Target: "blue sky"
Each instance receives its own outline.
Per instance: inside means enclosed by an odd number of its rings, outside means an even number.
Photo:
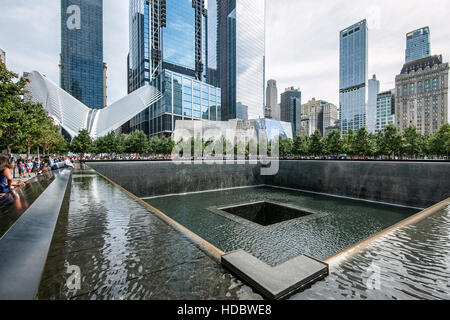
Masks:
[[[314,97],[338,104],[339,54],[339,31],[366,17],[369,25],[369,79],[374,73],[381,82],[381,90],[393,89],[395,76],[401,70],[404,60],[406,42],[405,37],[407,32],[428,25],[431,30],[431,54],[443,54],[445,62],[450,60],[450,29],[447,22],[450,9],[450,1],[444,0],[395,0],[267,0],[266,35],[266,79],[277,79],[279,94],[288,86],[299,87],[302,91],[302,103]],[[58,67],[60,48],[60,0],[0,0],[0,47],[7,52],[7,66],[18,73],[34,70],[40,71],[55,82],[59,84],[59,74]],[[113,102],[126,95],[126,59],[128,52],[128,0],[104,0],[104,59],[108,64],[108,104]]]

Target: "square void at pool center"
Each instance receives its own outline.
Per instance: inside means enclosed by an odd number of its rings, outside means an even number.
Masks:
[[[347,248],[356,243],[372,236],[418,212],[416,209],[342,198],[264,186],[232,189],[144,199],[150,204],[223,251],[228,252],[243,249],[270,265],[275,266],[303,254],[307,254],[319,259],[325,259]],[[243,209],[236,212],[232,210],[237,208]],[[285,213],[286,209],[292,212]]]

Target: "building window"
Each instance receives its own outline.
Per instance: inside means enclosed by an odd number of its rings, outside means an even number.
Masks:
[[[430,80],[426,80],[425,83],[425,92],[429,92],[430,90]]]
[[[409,93],[412,95],[415,93],[415,85],[416,84],[412,83],[411,82],[410,87]]]
[[[418,82],[417,87],[417,92],[420,93],[418,94],[423,93],[423,82]]]
[[[439,89],[439,85],[438,80],[436,77],[434,80],[433,78],[433,90],[437,90]]]
[[[405,85],[403,87],[403,96],[406,96],[408,93],[408,87],[409,86]]]

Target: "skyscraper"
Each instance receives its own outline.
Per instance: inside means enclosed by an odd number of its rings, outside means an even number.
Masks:
[[[103,45],[103,0],[61,0],[61,45],[60,68],[60,84],[62,88],[87,106],[94,109],[100,109],[104,107],[104,82]]]
[[[152,84],[163,93],[164,99],[140,114],[130,121],[130,130],[142,130],[150,136],[156,135],[160,136],[173,134],[176,120],[220,120],[221,110],[221,94],[219,89],[209,83],[214,83],[209,81],[207,45],[208,33],[207,23],[208,11],[205,5],[205,0],[194,0],[190,1],[182,0],[130,0],[129,13],[130,46],[128,60],[128,89],[130,93],[144,85]]]
[[[298,89],[293,88],[295,87],[285,88],[285,92],[281,94],[281,121],[291,123],[293,132],[293,136],[295,137],[301,133],[301,91]]]
[[[238,106],[247,106],[249,119],[264,118],[265,62],[265,0],[222,0],[217,2],[217,56],[219,84],[222,90],[222,120],[238,118]]]
[[[266,98],[265,117],[270,119],[279,120],[280,120],[280,111],[278,105],[278,92],[277,87],[276,80],[268,80],[267,84],[266,93]]]
[[[433,134],[443,125],[448,123],[448,84],[449,64],[443,62],[442,55],[435,55],[408,63],[404,65],[400,74],[396,76],[396,93],[395,110],[396,124],[399,129],[403,130],[411,126],[415,127],[423,134]]]
[[[384,130],[387,125],[391,124],[395,124],[395,89],[389,90],[391,91],[382,92],[377,95],[377,117],[376,124],[375,133],[379,133],[380,131]]]
[[[367,112],[367,130],[370,132],[375,133],[377,120],[377,97],[380,90],[380,82],[376,79],[376,75],[373,75],[372,79],[368,79],[368,89]]]
[[[333,104],[323,100],[317,100],[314,98],[301,106],[301,112],[304,124],[308,126],[308,128],[303,130],[302,135],[309,135],[313,134],[316,130],[320,131],[323,137],[327,137],[328,133],[335,129],[336,121],[340,120],[339,119],[339,112],[337,107]]]
[[[366,125],[366,120],[367,108],[366,103],[368,87],[368,30],[366,20],[363,20],[345,29],[340,32],[340,108],[341,130],[343,134],[347,133],[349,129],[357,130]]]
[[[150,38],[149,34],[150,30],[149,23],[149,4],[147,1],[139,0],[130,0],[129,7],[129,54],[127,59],[128,71],[128,94],[143,86],[150,84]]]
[[[429,57],[431,53],[430,48],[430,32],[429,27],[425,27],[413,31],[408,33],[406,36],[407,43],[406,48],[406,56],[405,63],[407,63],[424,58]]]

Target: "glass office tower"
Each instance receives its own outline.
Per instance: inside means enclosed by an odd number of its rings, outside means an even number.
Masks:
[[[281,95],[280,113],[281,121],[291,123],[292,128],[293,132],[294,139],[296,136],[301,134],[301,91],[298,89],[293,88],[295,87],[290,87],[285,90]]]
[[[61,40],[60,73],[60,87],[69,93],[87,106],[94,109],[100,109],[104,107],[104,75],[103,52],[103,0],[61,0]]]
[[[341,133],[346,134],[350,128],[356,130],[366,125],[367,106],[366,104],[368,85],[368,30],[366,20],[363,20],[345,29],[340,32],[340,107]]]
[[[205,0],[130,0],[130,51],[128,59],[128,88],[131,92],[146,84],[155,85],[163,94],[164,98],[130,121],[129,128],[122,128],[126,131],[142,130],[150,136],[166,136],[171,135],[175,128],[175,120],[221,120],[221,92],[208,82],[207,30],[208,16]]]
[[[407,63],[431,56],[430,55],[430,34],[429,27],[424,27],[411,32],[407,34],[406,39],[407,37],[406,58],[406,63]]]
[[[128,94],[143,86],[150,84],[150,54],[149,21],[149,6],[146,1],[138,0],[130,0],[129,21],[129,45],[128,68]]]
[[[242,110],[247,110],[248,119],[264,118],[265,62],[265,0],[222,0],[216,2],[217,10],[217,26],[213,29],[217,29],[217,49],[218,79],[222,92],[222,120],[236,119],[245,114]]]

